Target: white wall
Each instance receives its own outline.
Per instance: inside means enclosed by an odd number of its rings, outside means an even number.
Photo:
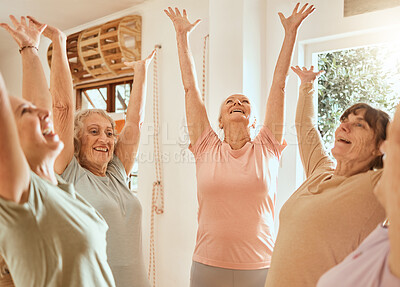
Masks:
[[[159,58],[160,107],[162,132],[162,150],[165,155],[164,170],[165,204],[165,214],[157,217],[157,262],[158,286],[169,287],[185,287],[189,285],[191,258],[195,242],[197,208],[195,170],[193,159],[189,153],[178,145],[178,138],[182,136],[184,113],[184,96],[179,69],[174,28],[162,10],[169,6],[176,6],[187,9],[191,21],[202,17],[203,21],[191,35],[191,42],[197,67],[197,73],[201,81],[203,37],[210,32],[210,74],[215,88],[210,87],[210,98],[206,100],[211,122],[215,125],[221,99],[229,94],[228,88],[234,88],[234,93],[242,90],[254,92],[260,115],[258,123],[262,122],[266,100],[265,96],[270,86],[274,67],[284,35],[277,13],[281,11],[286,15],[290,14],[297,1],[292,0],[274,0],[258,1],[252,0],[237,19],[218,15],[224,9],[229,9],[229,2],[225,8],[213,0],[208,1],[200,0],[151,0],[138,6],[70,30],[71,33],[129,14],[141,14],[143,23],[142,44],[143,57],[150,52],[156,43],[162,45]],[[303,25],[299,35],[299,42],[305,45],[313,41],[319,41],[325,37],[391,25],[400,22],[400,8],[396,8],[343,19],[343,0],[315,1],[317,9]],[[155,177],[153,157],[152,69],[149,76],[146,114],[140,146],[139,177],[139,197],[143,206],[143,243],[146,261],[148,260],[151,190]],[[297,97],[297,80],[294,74],[290,73],[287,86],[287,118],[286,139],[289,145],[284,153],[279,177],[277,215],[282,204],[302,181],[301,163],[299,166],[294,128],[294,116]],[[7,55],[0,55],[0,70],[3,74],[8,88],[13,95],[21,95],[21,63],[17,47]],[[229,42],[238,42],[240,50],[231,50],[238,48],[223,44],[225,39],[214,37],[226,25],[229,30],[234,23],[240,29],[250,29],[259,23],[262,35],[255,33],[250,36],[241,32],[231,36]],[[230,87],[218,87],[219,81],[229,83],[230,77],[242,79]],[[254,19],[255,23],[244,23],[260,6],[263,10]],[[260,79],[246,79],[242,73],[253,73],[259,71]],[[40,52],[44,61],[48,43],[43,38]],[[296,49],[293,64],[302,64],[302,57],[298,57],[300,49]],[[211,20],[221,16],[223,21],[209,25]],[[239,59],[229,58],[233,51]],[[251,42],[253,47],[246,46],[245,39]],[[257,87],[251,87],[251,80],[254,80]],[[247,0],[239,0],[242,6]],[[46,61],[46,73],[49,74]]]

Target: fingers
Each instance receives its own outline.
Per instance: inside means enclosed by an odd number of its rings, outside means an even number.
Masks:
[[[182,16],[178,8],[175,8],[175,11],[176,15],[182,17]]]
[[[311,13],[315,11],[315,9],[314,5],[311,5],[303,14],[306,16],[310,15]]]
[[[309,4],[307,3],[304,5],[303,6],[298,13],[302,14],[305,10]]]
[[[124,65],[130,67],[131,67],[136,63],[134,62],[124,62]]]
[[[151,62],[155,55],[157,51],[155,48],[151,53],[146,59],[146,61],[147,61]]]
[[[294,14],[299,13],[297,11],[300,4],[299,2],[298,2],[293,10],[292,14]]]
[[[282,14],[284,13],[279,12],[278,15],[282,23],[285,19],[286,19],[284,15]]]
[[[21,21],[20,19],[20,24],[26,27],[27,27],[27,25],[26,18],[23,16],[20,17]]]
[[[48,24],[43,24],[39,27],[37,27],[39,32],[40,32],[41,35],[45,29],[46,29],[47,25]]]
[[[187,18],[187,13],[185,9],[183,9],[183,15],[187,20],[188,16]]]
[[[203,20],[199,19],[197,20],[192,24],[193,28],[194,28]]]
[[[16,33],[15,29],[14,29],[6,23],[0,23],[0,27],[1,27],[8,31],[15,40],[15,33]]]
[[[6,30],[11,33],[12,31],[13,33],[14,29],[10,27],[7,23],[0,23],[0,27],[4,28]]]
[[[39,25],[43,25],[44,24],[40,22],[33,17],[32,16],[28,16],[26,17],[36,25],[41,26]]]
[[[5,84],[1,73],[0,74],[0,95],[7,95],[7,92]]]
[[[9,15],[9,17],[15,28],[16,27],[20,24],[18,21],[13,15]]]

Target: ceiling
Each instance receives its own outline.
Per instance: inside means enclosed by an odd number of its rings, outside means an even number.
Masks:
[[[1,5],[0,14],[0,22],[5,22],[12,25],[8,15],[11,14],[17,17],[22,16],[30,15],[42,22],[56,27],[64,31],[83,24],[108,15],[132,7],[148,0],[119,0],[115,1],[105,0],[0,0]],[[1,54],[11,49],[16,49],[17,47],[15,42],[9,34],[4,29],[0,28],[0,52]]]

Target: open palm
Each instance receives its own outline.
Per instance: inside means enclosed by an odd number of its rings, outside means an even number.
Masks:
[[[199,19],[193,23],[191,23],[188,19],[187,13],[185,9],[183,9],[183,16],[180,12],[178,8],[174,8],[176,9],[174,11],[170,6],[167,11],[167,9],[164,10],[164,11],[172,21],[174,25],[175,29],[177,33],[190,33],[201,21],[201,19]]]
[[[315,81],[324,71],[322,71],[314,72],[314,66],[311,66],[310,69],[306,69],[304,66],[302,69],[298,66],[294,67],[292,66],[291,68],[299,77],[302,83],[311,82],[311,83]]]
[[[298,10],[300,3],[297,3],[291,15],[287,18],[281,13],[278,13],[279,16],[282,24],[286,32],[293,32],[297,31],[298,28],[305,18],[307,18],[315,9],[314,5],[312,5],[308,7],[308,3],[303,6],[298,12]]]
[[[5,23],[0,23],[0,26],[7,30],[15,40],[20,47],[29,46],[33,46],[38,47],[40,40],[40,36],[46,27],[45,23],[37,27],[31,20],[28,25],[25,17],[21,17],[20,23],[13,15],[10,15],[10,19],[14,26],[14,28]]]

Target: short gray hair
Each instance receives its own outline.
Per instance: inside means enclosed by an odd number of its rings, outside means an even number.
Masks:
[[[78,159],[81,147],[81,139],[82,135],[83,123],[85,119],[94,114],[97,114],[105,118],[110,121],[114,135],[116,135],[115,126],[116,126],[115,122],[104,110],[98,109],[87,109],[79,111],[75,114],[74,121],[74,154]],[[116,142],[116,137],[114,137],[114,141]]]

